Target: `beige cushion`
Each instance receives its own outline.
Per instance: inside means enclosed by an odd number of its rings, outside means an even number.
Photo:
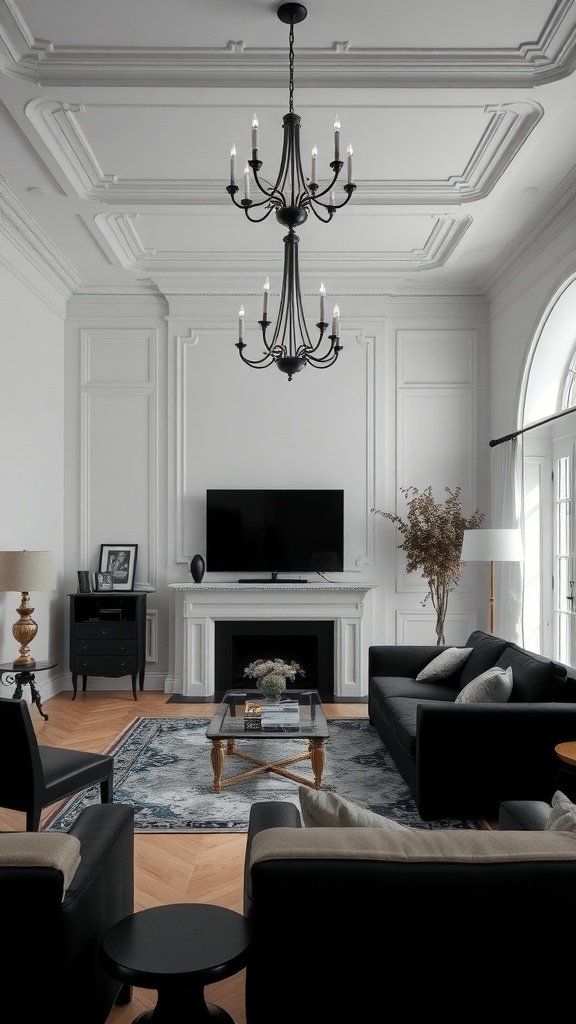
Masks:
[[[416,677],[416,681],[421,681],[446,678],[452,674],[465,663],[473,648],[465,648],[451,647],[439,654],[420,671]]]
[[[481,702],[507,702],[512,692],[513,682],[512,667],[505,669],[494,667],[485,671],[467,684],[456,697],[456,702],[470,703]]]
[[[333,793],[322,791],[316,791],[306,786],[299,786],[299,795],[302,817],[305,827],[372,827],[386,829],[412,831],[409,827],[398,822],[362,808],[353,803]]]
[[[576,806],[560,791],[556,791],[552,798],[552,809],[546,825],[545,829],[551,831],[559,831],[576,832]]]
[[[65,893],[80,863],[80,842],[77,837],[55,832],[15,832],[0,834],[0,867],[47,867],[63,872],[63,888]]]
[[[251,848],[251,864],[262,861],[284,859],[348,859],[417,862],[439,862],[444,861],[468,863],[483,862],[558,860],[576,860],[576,834],[564,832],[528,831],[513,830],[507,831],[475,830],[415,829],[390,830],[379,828],[289,828],[283,827],[264,830],[255,836]]]

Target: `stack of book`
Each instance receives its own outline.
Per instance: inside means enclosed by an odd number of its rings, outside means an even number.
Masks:
[[[262,728],[262,706],[261,702],[250,700],[245,702],[244,717],[244,727],[245,731],[260,731]]]
[[[298,732],[300,725],[300,717],[298,700],[288,700],[283,702],[270,704],[262,703],[261,708],[262,730],[279,731],[291,731]]]

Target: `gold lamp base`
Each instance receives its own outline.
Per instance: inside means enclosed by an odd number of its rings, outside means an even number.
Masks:
[[[12,633],[16,641],[19,645],[19,657],[12,663],[16,667],[35,666],[35,659],[31,656],[29,645],[37,634],[38,630],[38,624],[31,618],[34,608],[30,606],[28,590],[21,593],[21,601],[17,611],[20,617],[19,621],[14,624],[12,628]]]

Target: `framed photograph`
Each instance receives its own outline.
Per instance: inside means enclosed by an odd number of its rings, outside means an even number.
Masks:
[[[97,591],[112,591],[114,588],[112,574],[105,572],[100,572],[96,574],[96,587]]]
[[[102,544],[100,556],[100,573],[110,574],[112,579],[112,590],[131,591],[133,587],[138,546],[137,544]]]

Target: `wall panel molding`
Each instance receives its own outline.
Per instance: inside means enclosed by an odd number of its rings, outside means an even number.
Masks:
[[[430,610],[414,611],[406,611],[399,608],[396,612],[396,645],[436,645],[436,615],[434,609],[430,606]],[[472,631],[477,628],[477,616],[475,612],[452,612],[449,607],[445,622],[445,634],[446,644],[455,646],[463,644]],[[379,642],[376,636],[375,643]]]
[[[158,331],[141,328],[84,329],[80,331],[81,367],[80,414],[80,556],[83,566],[92,566],[102,543],[139,543],[136,569],[137,589],[156,590],[158,547],[158,405],[157,383]],[[122,536],[109,536],[117,530]]]

